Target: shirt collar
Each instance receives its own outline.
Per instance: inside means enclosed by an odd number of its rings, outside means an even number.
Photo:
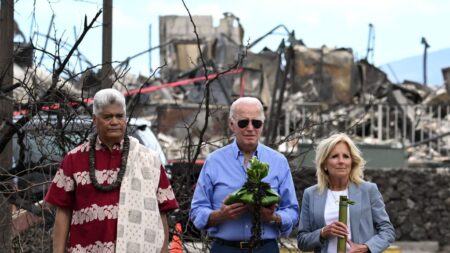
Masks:
[[[108,150],[108,147],[103,143],[102,142],[99,137],[100,136],[97,136],[96,145],[96,150],[104,149]],[[119,151],[123,149],[123,144],[124,142],[123,138],[120,143],[116,144],[113,145],[112,150],[119,150]]]
[[[237,143],[235,138],[232,144],[233,157],[236,159],[243,155],[243,152],[241,152],[237,144]],[[260,144],[258,143],[257,147],[253,155],[254,157],[255,155],[258,159],[258,160],[260,159],[259,154],[261,154],[260,149]]]

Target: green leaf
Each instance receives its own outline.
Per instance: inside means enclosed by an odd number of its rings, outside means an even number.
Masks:
[[[268,163],[261,162],[254,156],[250,161],[250,167],[246,170],[247,176],[247,182],[251,182],[250,186],[251,185],[267,184],[267,189],[263,194],[264,198],[263,196],[260,203],[264,206],[267,206],[279,203],[280,197],[277,193],[270,189],[270,185],[260,181],[269,174],[269,167]],[[246,184],[236,191],[231,194],[225,202],[226,205],[237,203],[254,204],[255,202],[254,189],[247,189]]]
[[[277,193],[271,189],[267,189],[266,191],[266,195],[262,200],[261,202],[263,206],[270,206],[274,204],[278,204],[279,203],[281,199],[278,193]]]

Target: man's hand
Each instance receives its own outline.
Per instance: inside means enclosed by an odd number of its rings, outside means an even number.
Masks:
[[[247,209],[247,207],[245,204],[241,203],[235,203],[230,205],[226,205],[223,203],[220,209],[220,212],[224,219],[225,220],[232,219],[236,219],[240,217]]]
[[[223,222],[224,221],[232,219],[238,219],[241,215],[247,211],[248,206],[242,203],[236,203],[229,205],[224,205],[225,200],[220,208],[220,209],[213,211],[210,215],[208,221],[208,227],[215,226]]]
[[[56,211],[56,215],[54,224],[53,235],[53,253],[62,253],[66,252],[66,244],[69,232],[70,227],[70,223],[72,214],[72,210],[67,208],[57,207]]]
[[[273,220],[275,212],[277,205],[275,204],[269,207],[261,207],[260,212],[262,221],[267,223]]]

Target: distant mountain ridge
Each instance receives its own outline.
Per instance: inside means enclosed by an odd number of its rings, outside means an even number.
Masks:
[[[394,83],[401,83],[405,80],[414,81],[419,83],[423,83],[423,55],[417,55],[377,66],[387,74],[390,81]],[[440,86],[444,85],[444,80],[442,70],[444,68],[450,67],[450,48],[439,50],[432,52],[427,51],[427,85],[432,86]]]

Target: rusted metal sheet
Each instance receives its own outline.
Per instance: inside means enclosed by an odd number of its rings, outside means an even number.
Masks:
[[[199,104],[185,104],[181,105],[173,104],[166,104],[164,105],[158,106],[157,110],[158,120],[158,132],[167,135],[175,137],[181,140],[185,139],[189,134],[194,138],[198,136],[205,123],[205,107],[199,108]],[[229,106],[215,106],[211,105],[211,115],[213,116],[208,119],[208,127],[204,139],[207,140],[213,137],[217,137],[218,136],[223,137],[224,134],[228,132],[228,120]],[[189,132],[187,131],[190,126]]]
[[[156,127],[160,136],[166,137],[169,140],[163,145],[169,159],[188,160],[187,154],[193,155],[194,146],[198,143],[200,134],[205,124],[205,116],[206,112],[205,107],[199,108],[199,104],[185,104],[181,105],[173,104],[165,104],[157,107],[158,123]],[[211,117],[208,118],[208,126],[203,138],[202,148],[199,159],[203,159],[211,152],[229,142],[231,133],[228,129],[228,120],[229,106],[216,106],[210,105],[210,113]]]
[[[293,92],[302,91],[307,87],[311,85],[315,91],[310,93],[315,97],[310,98],[312,102],[326,102],[331,104],[342,103],[350,103],[354,96],[352,89],[353,55],[352,50],[343,48],[338,49],[322,47],[323,48],[308,48],[302,45],[294,45],[295,55],[295,69]]]
[[[243,74],[241,78],[245,78],[245,87],[244,94],[247,96],[252,96],[259,97],[264,105],[268,107],[271,105],[272,96],[275,89],[276,77],[280,67],[280,57],[278,53],[269,51],[264,51],[258,54],[248,53],[247,56],[244,60],[243,65],[246,70]],[[235,82],[233,88],[234,94],[239,94],[239,83]]]

